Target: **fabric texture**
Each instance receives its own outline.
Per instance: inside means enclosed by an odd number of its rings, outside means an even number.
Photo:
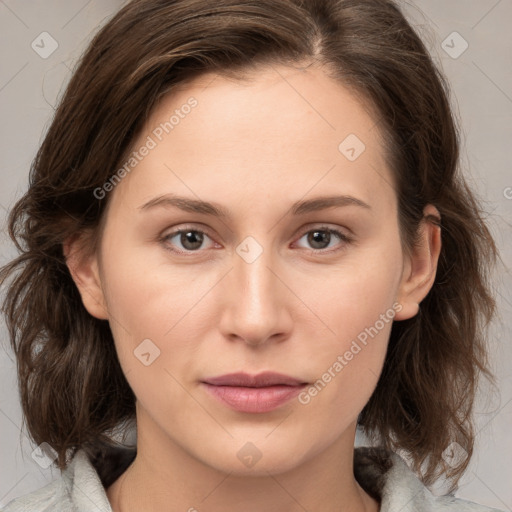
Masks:
[[[362,488],[380,502],[380,512],[503,512],[498,510],[454,497],[450,495],[436,497],[427,489],[410,469],[402,458],[396,454],[378,448],[356,447],[354,454],[354,475]],[[35,491],[10,501],[0,512],[112,512],[105,489],[95,468],[84,451],[79,449],[71,462],[58,479]]]

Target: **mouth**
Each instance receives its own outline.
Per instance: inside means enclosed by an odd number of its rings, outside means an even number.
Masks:
[[[272,372],[264,372],[257,375],[252,375],[240,372],[204,379],[201,384],[209,394],[231,408],[240,412],[257,413],[269,412],[283,405],[301,392],[308,383],[284,374]]]

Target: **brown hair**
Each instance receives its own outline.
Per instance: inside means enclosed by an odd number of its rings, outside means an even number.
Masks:
[[[95,461],[104,446],[115,444],[111,439],[112,430],[135,416],[135,399],[118,362],[109,325],[87,314],[63,257],[63,241],[89,229],[97,238],[109,196],[98,201],[92,193],[115,173],[147,118],[161,97],[206,71],[237,77],[262,65],[315,62],[325,66],[332,76],[365,98],[379,116],[379,125],[386,142],[395,178],[402,242],[406,251],[414,246],[425,204],[432,203],[440,212],[442,233],[442,248],[434,285],[414,318],[393,323],[385,364],[377,388],[360,415],[359,424],[380,446],[406,451],[427,486],[444,473],[458,481],[471,456],[475,439],[471,416],[478,377],[481,372],[494,381],[487,365],[484,332],[496,309],[490,290],[489,273],[498,253],[473,192],[469,189],[460,171],[458,131],[450,108],[447,84],[417,35],[393,1],[379,0],[136,0],[127,4],[97,33],[77,66],[31,168],[29,189],[9,213],[9,232],[22,254],[0,270],[1,283],[11,276],[4,307],[13,349],[16,355],[22,407],[30,435],[37,444],[48,442],[59,454],[57,465],[63,470],[78,448],[84,448]],[[454,440],[469,454],[453,469],[445,464],[441,453]],[[114,481],[99,465],[98,469],[104,482]]]

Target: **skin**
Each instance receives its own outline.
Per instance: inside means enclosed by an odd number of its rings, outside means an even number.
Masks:
[[[314,384],[350,346],[353,340],[397,302],[395,322],[413,317],[433,284],[441,245],[439,228],[427,222],[421,224],[422,243],[408,257],[401,250],[398,223],[397,200],[374,115],[349,90],[315,67],[293,68],[272,66],[259,70],[249,83],[207,74],[161,100],[133,147],[140,148],[154,129],[192,96],[199,102],[111,192],[99,250],[88,256],[76,239],[64,245],[68,264],[89,314],[109,321],[122,368],[137,398],[137,459],[106,491],[115,512],[181,510],[235,511],[243,504],[245,512],[346,511],[377,511],[380,505],[355,482],[352,463],[357,416],[372,395],[382,368],[392,322],[388,322],[307,405],[295,399],[269,413],[236,412],[204,392],[200,380],[239,370],[254,374],[271,369]],[[225,219],[164,206],[140,209],[150,199],[170,193],[220,204],[231,216]],[[290,209],[293,201],[343,194],[350,195],[367,203],[372,209],[351,205],[292,216]],[[337,148],[348,134],[356,134],[367,149],[351,162]],[[250,264],[235,251],[248,235],[256,240],[263,252]],[[148,367],[133,352],[148,337],[161,353]],[[181,227],[206,232],[198,250],[171,232]],[[237,453],[250,441],[262,456],[251,468],[241,463]],[[325,232],[326,241],[311,239],[311,232],[325,225],[353,238],[349,243]],[[423,213],[440,215],[431,204]]]

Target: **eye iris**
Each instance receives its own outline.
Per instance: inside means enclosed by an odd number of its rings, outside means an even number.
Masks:
[[[324,247],[316,247],[315,244],[319,243],[321,244],[326,243],[328,247],[328,245],[330,240],[330,233],[326,231],[318,230],[317,230],[310,232],[308,235],[308,243],[311,243],[312,247],[316,249],[326,248]]]
[[[203,239],[203,235],[196,231],[185,231],[181,232],[180,241],[185,249],[191,250],[198,249],[202,245]],[[186,244],[190,242],[192,246]]]

